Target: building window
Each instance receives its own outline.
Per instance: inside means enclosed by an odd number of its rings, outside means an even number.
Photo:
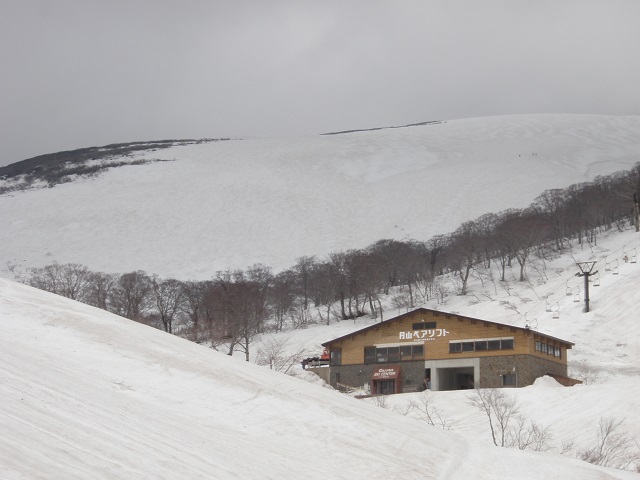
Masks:
[[[376,362],[376,348],[374,347],[365,347],[364,352],[365,360],[365,364],[371,364]]]
[[[330,354],[330,365],[341,365],[341,349],[331,349]]]
[[[416,323],[412,324],[412,329],[415,330],[435,329],[436,327],[436,322],[423,322],[419,323]]]
[[[378,347],[372,346],[364,348],[364,358],[365,364],[382,363],[417,360],[422,360],[424,357],[424,346],[420,344],[418,345],[408,345],[389,347]]]
[[[467,352],[474,351],[474,348],[475,342],[471,341],[472,342],[462,342],[462,350],[463,352]]]
[[[388,347],[388,362],[396,362],[400,361],[400,347]]]
[[[401,360],[411,360],[412,358],[412,346],[408,345],[409,346],[401,346],[400,349],[400,354]]]
[[[481,352],[495,350],[509,350],[514,348],[514,338],[504,338],[506,339],[482,340],[475,340],[453,341],[449,343],[449,353],[472,352],[476,351]]]
[[[559,347],[544,343],[540,341],[535,341],[535,350],[542,353],[546,354],[551,355],[557,358],[561,358],[561,347]]]
[[[505,386],[516,386],[516,374],[511,373],[513,374],[506,374],[502,375],[502,385]]]
[[[501,348],[502,350],[509,349],[513,349],[514,347],[514,340],[512,339],[504,339],[502,340],[501,341]]]

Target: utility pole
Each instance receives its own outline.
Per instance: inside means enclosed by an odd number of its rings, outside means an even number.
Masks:
[[[585,307],[583,312],[589,312],[589,277],[598,273],[598,271],[592,272],[596,262],[595,261],[591,262],[577,262],[577,265],[581,272],[575,274],[575,276],[584,277],[585,287]]]
[[[635,230],[636,232],[640,232],[640,204],[639,202],[637,193],[633,193],[634,203],[634,220]]]

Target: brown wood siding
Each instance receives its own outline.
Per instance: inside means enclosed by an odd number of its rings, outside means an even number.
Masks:
[[[478,319],[461,318],[450,314],[417,312],[400,320],[380,324],[361,333],[356,333],[339,341],[331,343],[331,348],[342,348],[342,365],[364,364],[364,347],[384,344],[411,345],[415,340],[401,339],[400,332],[413,332],[412,324],[422,322],[436,322],[436,329],[430,329],[423,338],[417,338],[419,343],[424,342],[424,360],[431,360],[528,354],[566,365],[566,344],[543,337],[545,343],[562,347],[562,358],[535,351],[535,342],[536,332],[505,326],[498,325]],[[453,340],[491,339],[494,338],[514,338],[514,349],[449,353],[449,344]],[[424,336],[420,332],[419,337]]]

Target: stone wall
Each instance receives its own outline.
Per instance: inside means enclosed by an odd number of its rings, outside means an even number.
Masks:
[[[515,386],[522,387],[533,384],[536,378],[549,374],[567,376],[567,367],[561,364],[531,355],[519,355],[517,356],[506,356],[486,357],[480,358],[480,388],[498,388],[503,386],[502,381],[502,376],[506,374],[515,374],[517,383]]]
[[[549,374],[561,376],[567,376],[567,369],[565,365],[532,355],[513,355],[509,356],[481,357],[474,360],[479,362],[479,377],[476,373],[475,379],[479,379],[479,388],[503,388],[503,375],[516,374],[516,387],[523,387],[533,384],[536,378]],[[401,378],[401,391],[405,392],[418,391],[422,389],[425,369],[425,361],[413,361],[390,364],[367,364],[332,366],[328,369],[323,367],[323,373],[330,373],[329,378],[325,380],[337,389],[338,383],[352,387],[362,387],[365,383],[370,385],[374,370],[383,366],[399,366]],[[443,361],[433,361],[432,367],[443,368],[452,368]]]
[[[352,365],[330,366],[330,379],[329,383],[336,388],[338,383],[354,387],[361,387],[366,383],[370,385],[374,370],[382,366],[392,365],[400,367],[401,383],[401,391],[414,391],[419,390],[424,379],[424,361],[403,362],[391,364],[368,364]]]

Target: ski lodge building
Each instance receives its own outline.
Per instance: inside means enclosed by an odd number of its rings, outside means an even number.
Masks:
[[[369,383],[372,394],[388,394],[423,390],[429,380],[428,387],[435,391],[455,390],[471,388],[522,387],[530,385],[539,377],[549,374],[565,386],[580,383],[567,377],[567,352],[575,344],[533,330],[424,308],[420,308],[322,344],[330,353],[330,361],[327,381],[334,387],[358,387]]]

